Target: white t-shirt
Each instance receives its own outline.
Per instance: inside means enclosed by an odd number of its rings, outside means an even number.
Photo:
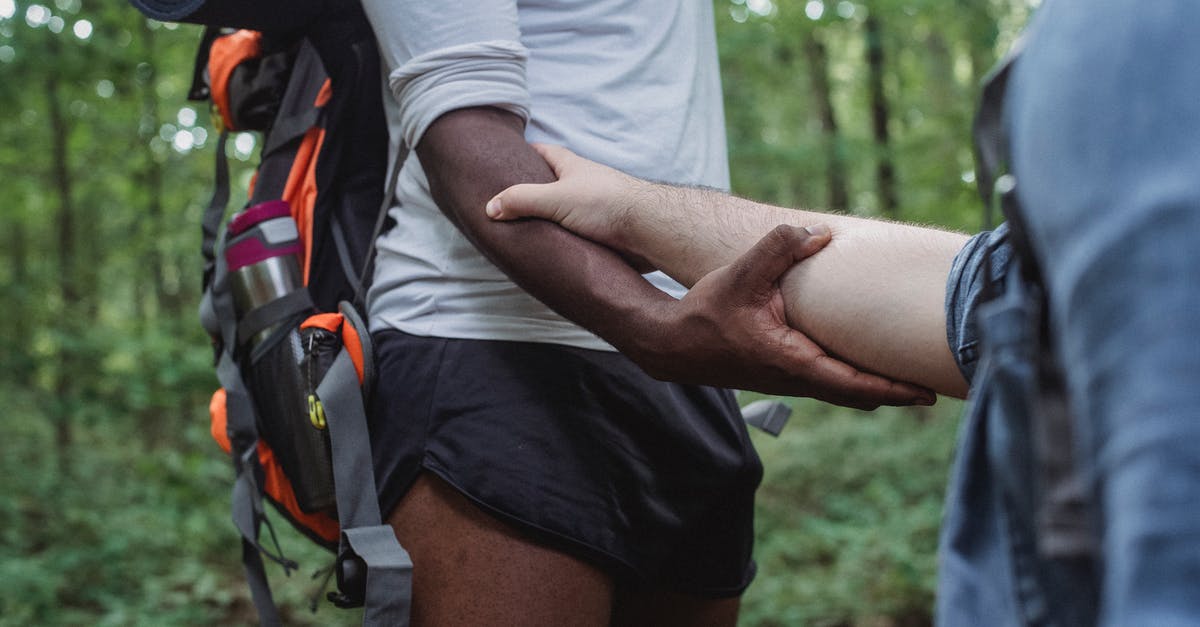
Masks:
[[[363,4],[375,29],[392,97],[384,97],[394,153],[401,138],[414,147],[430,124],[443,113],[468,106],[497,106],[526,118],[526,140],[564,145],[585,157],[647,179],[727,189],[728,173],[722,103],[711,2],[696,0],[457,0],[449,1],[365,0]],[[380,239],[369,306],[372,331],[390,327],[420,336],[547,342],[612,351],[607,343],[555,313],[514,284],[473,246],[435,206],[418,159],[412,154],[401,171],[391,215],[397,224]],[[678,298],[684,289],[661,273],[646,278]]]

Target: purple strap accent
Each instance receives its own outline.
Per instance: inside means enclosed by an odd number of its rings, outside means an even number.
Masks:
[[[253,206],[234,216],[228,228],[228,236],[235,236],[245,231],[254,225],[269,219],[285,216],[291,217],[291,209],[289,203],[284,200],[271,200]]]
[[[303,251],[302,245],[297,240],[286,245],[272,248],[262,241],[254,237],[248,237],[226,248],[224,252],[229,272],[254,264],[269,258],[290,255],[300,256]]]

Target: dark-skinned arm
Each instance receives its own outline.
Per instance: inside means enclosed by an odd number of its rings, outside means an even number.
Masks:
[[[502,223],[489,220],[483,209],[489,198],[516,182],[553,182],[555,174],[525,140],[523,122],[518,116],[497,109],[482,107],[456,110],[441,116],[428,128],[416,148],[436,202],[452,222],[515,283],[560,314],[599,335],[657,378],[819,398],[856,408],[929,402],[927,391],[864,373],[833,359],[787,325],[775,280],[796,260],[813,253],[829,240],[827,236],[809,241],[808,233],[780,233],[751,256],[678,301],[654,287],[612,250],[576,236],[554,224],[536,220]],[[786,257],[786,265],[772,262]]]

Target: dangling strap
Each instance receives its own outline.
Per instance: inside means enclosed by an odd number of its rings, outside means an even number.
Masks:
[[[217,370],[218,377],[226,392],[226,412],[236,478],[231,495],[231,508],[233,521],[241,536],[243,565],[253,601],[262,625],[282,625],[270,590],[262,558],[264,554],[284,567],[288,574],[299,565],[280,554],[274,531],[262,510],[262,490],[257,478],[257,441],[252,402],[241,380],[240,373],[229,352],[223,351]],[[260,524],[267,521],[269,531],[277,551],[273,554],[260,544],[258,539]]]
[[[348,351],[342,350],[316,390],[325,410],[329,429],[338,515],[342,531],[338,554],[337,571],[340,594],[331,594],[330,599],[340,606],[365,604],[364,626],[408,626],[411,601],[412,561],[397,540],[393,529],[382,521],[378,503],[365,408],[358,374]],[[348,303],[342,303],[341,308],[346,324],[354,325],[361,335],[366,331]]]
[[[779,436],[789,420],[792,410],[788,405],[782,402],[764,399],[749,403],[741,409],[742,418],[748,425],[753,426],[775,437]]]

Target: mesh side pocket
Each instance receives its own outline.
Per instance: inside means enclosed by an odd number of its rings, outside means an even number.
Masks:
[[[260,436],[269,445],[292,485],[298,505],[303,512],[311,513],[335,507],[335,501],[330,442],[323,409],[315,391],[341,348],[341,340],[336,334],[320,328],[299,329],[297,324],[287,324],[286,329],[271,347],[255,355],[252,366],[246,370],[257,408]]]

